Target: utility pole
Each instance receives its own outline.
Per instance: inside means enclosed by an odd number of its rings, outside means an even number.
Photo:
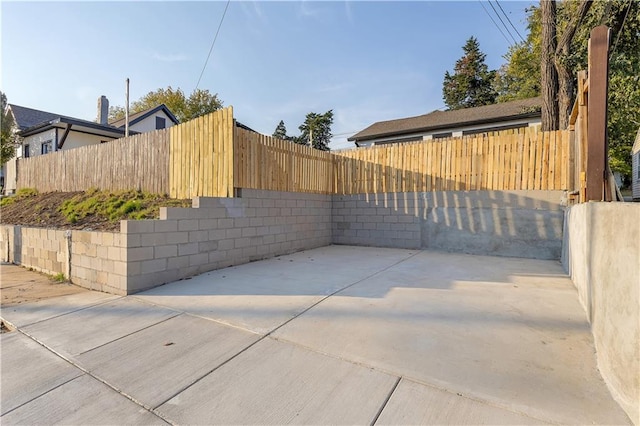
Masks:
[[[313,128],[310,124],[309,131],[309,142],[308,144],[311,148],[313,145]]]
[[[126,99],[125,112],[125,137],[129,137],[129,78],[127,78],[126,81],[126,86],[125,95]]]

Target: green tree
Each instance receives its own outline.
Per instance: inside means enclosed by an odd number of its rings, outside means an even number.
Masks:
[[[15,156],[16,152],[16,148],[19,143],[18,137],[14,134],[14,129],[15,123],[13,117],[9,112],[7,108],[7,99],[5,94],[0,91],[0,164],[4,164]]]
[[[312,112],[307,114],[304,123],[298,127],[301,132],[302,132],[300,136],[292,140],[297,143],[311,146],[316,149],[326,151],[330,150],[329,143],[332,136],[331,130],[331,126],[333,123],[333,111],[330,110],[322,114]]]
[[[276,138],[284,140],[289,140],[289,136],[288,138],[287,133],[286,127],[283,120],[281,120],[274,131],[275,132],[271,135],[275,138]]]
[[[526,10],[528,14],[528,34],[526,40],[510,47],[504,58],[507,62],[500,67],[496,74],[495,87],[498,93],[497,102],[505,102],[513,100],[524,99],[539,96],[541,92],[540,82],[541,82],[540,62],[541,40],[541,18],[540,9],[534,7]]]
[[[575,0],[567,0],[557,4],[556,22],[558,45],[552,55],[559,75],[558,114],[559,128],[565,128],[568,115],[575,100],[575,88],[577,71],[588,69],[588,43],[590,32],[597,25],[607,25],[611,30],[608,113],[609,156],[611,169],[629,178],[631,171],[631,150],[636,133],[640,125],[640,44],[637,39],[640,32],[640,3],[636,0],[615,0],[589,3]],[[535,80],[540,78],[540,69],[535,69],[541,62],[541,14],[539,8],[534,7],[528,10],[528,34],[526,42],[511,49],[505,58],[507,62],[501,69],[497,78],[497,86],[500,92],[499,101],[528,97],[535,92]]]
[[[463,47],[464,55],[456,62],[453,75],[446,70],[443,85],[443,98],[446,106],[452,110],[463,108],[476,107],[495,103],[497,94],[493,87],[496,71],[489,71],[485,61],[486,56],[480,49],[479,43],[475,37],[470,37]]]
[[[215,111],[221,108],[223,104],[218,98],[216,94],[211,94],[208,90],[196,89],[187,97],[180,88],[174,90],[170,85],[165,89],[161,88],[155,91],[150,92],[131,104],[130,109],[131,114],[153,108],[161,104],[165,104],[181,123]],[[110,107],[109,116],[110,121],[112,121],[124,118],[125,112],[123,107],[119,106]]]

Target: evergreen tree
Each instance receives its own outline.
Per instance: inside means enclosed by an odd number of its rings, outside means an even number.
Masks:
[[[333,123],[333,114],[332,109],[323,114],[320,114],[312,112],[306,115],[305,122],[298,128],[302,133],[298,138],[294,138],[295,142],[300,144],[309,145],[316,149],[326,151],[330,149],[328,145],[332,136],[331,130],[331,126]]]
[[[284,140],[289,140],[289,138],[287,135],[287,131],[283,120],[281,120],[277,126],[273,134],[271,135],[275,138],[276,138]]]
[[[479,43],[475,37],[470,37],[463,48],[464,56],[456,62],[453,76],[446,70],[443,85],[443,97],[445,104],[448,108],[453,110],[457,109],[481,106],[495,103],[497,94],[493,87],[496,71],[489,71],[484,61],[486,56],[480,49]]]

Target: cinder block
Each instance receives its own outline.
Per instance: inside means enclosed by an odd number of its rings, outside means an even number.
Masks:
[[[234,222],[232,218],[227,218],[223,219],[218,219],[217,229],[226,229],[233,228],[234,226]]]
[[[167,245],[157,246],[153,247],[154,258],[158,259],[159,258],[168,258],[177,256],[178,252],[177,245],[173,244],[171,245]]]
[[[150,234],[141,234],[141,241],[140,246],[145,247],[159,245],[163,245],[167,244],[167,233],[152,233]]]
[[[235,239],[226,239],[222,240],[218,240],[218,250],[230,250],[234,248],[235,244]]]
[[[125,238],[124,239],[126,243],[125,247],[129,248],[134,247],[139,247],[141,244],[141,235],[139,234],[121,234],[121,238]]]
[[[154,233],[154,220],[126,220],[121,222],[121,233],[129,234],[148,233]]]
[[[218,241],[208,241],[204,242],[201,242],[198,244],[199,252],[208,252],[217,250],[218,246]]]
[[[197,266],[207,264],[209,260],[209,253],[197,253],[199,254],[190,255],[189,258],[189,266]]]
[[[198,230],[199,228],[199,223],[198,219],[180,219],[182,220],[178,220],[178,231],[189,231]]]
[[[190,243],[179,244],[178,247],[178,255],[181,256],[190,255],[198,253],[198,243],[196,242],[193,243],[189,242]]]
[[[232,238],[232,239],[239,238],[242,236],[242,229],[238,228],[231,228],[226,230],[226,234],[225,236],[227,239]]]
[[[178,257],[168,258],[167,261],[167,269],[171,270],[172,269],[179,269],[184,268],[189,266],[189,256],[176,256]]]
[[[194,197],[192,200],[192,207],[195,208],[207,209],[214,208],[222,206],[218,197]]]
[[[201,230],[205,230],[216,229],[218,225],[218,220],[216,219],[200,219],[199,222],[199,229]]]
[[[250,223],[250,219],[247,217],[235,217],[233,220],[233,226],[236,228],[242,228],[249,227]]]
[[[166,234],[166,244],[180,244],[189,242],[189,236],[188,232],[171,232]]]
[[[207,231],[191,231],[187,234],[189,234],[189,242],[197,242],[208,241],[209,239],[209,235]]]
[[[213,229],[208,231],[208,239],[211,240],[220,240],[225,238],[226,236],[226,230],[222,229]]]
[[[175,232],[178,228],[178,224],[177,220],[157,220],[159,221],[154,221],[154,232],[159,233]]]
[[[126,260],[124,255],[127,251],[127,250],[119,247],[115,247],[111,246],[112,247],[98,247],[97,257],[101,258],[105,258],[118,261],[122,261]],[[106,255],[101,255],[101,253],[106,250]]]
[[[113,272],[122,275],[127,275],[127,262],[117,261],[113,261],[113,266],[110,270],[110,272]]]
[[[237,238],[236,240],[235,238],[234,248],[239,249],[241,249],[250,246],[250,238]]]
[[[138,261],[145,260],[154,259],[154,246],[147,246],[145,247],[129,248],[127,251],[127,261]]]
[[[242,229],[242,237],[252,237],[257,235],[257,233],[256,228],[248,227]]]
[[[167,263],[167,259],[155,259],[151,260],[140,261],[140,266],[141,274],[145,274],[163,271],[166,269]]]

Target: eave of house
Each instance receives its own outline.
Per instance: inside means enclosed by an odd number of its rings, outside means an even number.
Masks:
[[[503,117],[498,117],[475,120],[471,120],[462,122],[441,124],[441,125],[417,127],[399,130],[378,133],[360,137],[356,135],[352,136],[347,139],[349,141],[362,142],[390,137],[412,135],[417,133],[421,133],[441,131],[461,127],[473,126],[485,124],[504,123],[523,119],[536,118],[540,117],[540,112],[531,112],[522,114]]]

